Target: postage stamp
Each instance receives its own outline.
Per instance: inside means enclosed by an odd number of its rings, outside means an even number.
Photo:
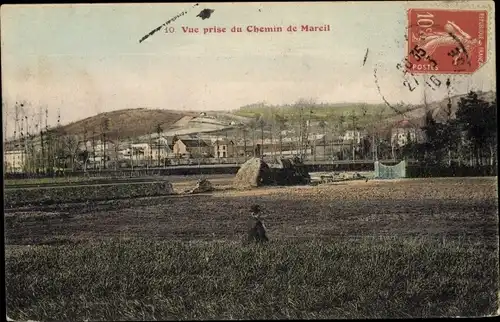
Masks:
[[[414,73],[466,74],[475,73],[487,60],[487,18],[488,12],[484,10],[432,9],[408,9],[408,16],[408,55],[411,66],[410,71]]]
[[[53,4],[3,5],[0,10],[3,148],[3,171],[6,317],[7,321],[246,320],[367,319],[490,316],[499,314],[498,141],[494,1],[310,1],[306,2]]]

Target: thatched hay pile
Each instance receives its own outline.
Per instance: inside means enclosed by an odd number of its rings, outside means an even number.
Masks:
[[[311,182],[311,178],[307,169],[303,163],[297,158],[292,159],[278,159],[277,162],[278,169],[273,169],[275,173],[274,177],[277,184],[282,185],[304,184],[308,184]]]
[[[186,191],[186,193],[195,194],[197,193],[210,192],[214,190],[216,190],[215,189],[210,181],[206,179],[201,179],[200,181],[199,179],[195,187]]]
[[[256,187],[270,183],[270,170],[268,165],[264,161],[259,158],[251,158],[242,165],[238,171],[234,180],[233,186],[238,189],[242,189]]]
[[[266,185],[290,185],[309,184],[311,180],[310,176],[304,164],[300,160],[288,159],[280,159],[276,160],[274,165],[270,166],[262,160],[258,158],[252,158],[242,165],[238,172],[234,181],[235,188],[240,189],[255,187]]]

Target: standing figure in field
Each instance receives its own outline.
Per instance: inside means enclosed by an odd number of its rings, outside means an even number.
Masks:
[[[251,208],[251,215],[255,221],[252,227],[248,232],[248,241],[251,242],[253,241],[258,242],[264,242],[268,241],[264,224],[262,223],[260,215],[260,206],[258,205],[253,205]]]

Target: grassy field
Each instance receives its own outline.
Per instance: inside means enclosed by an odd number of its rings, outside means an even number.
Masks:
[[[13,209],[5,213],[7,306],[9,317],[17,319],[58,320],[88,319],[93,320],[112,320],[324,318],[428,317],[433,316],[481,316],[494,314],[498,308],[498,210],[495,178],[461,178],[352,182],[307,187],[265,188],[248,191],[220,191],[207,195],[155,197],[92,203],[51,205],[39,210]],[[265,246],[243,245],[241,241],[248,226],[248,207],[258,202],[267,216],[265,220],[270,242]]]

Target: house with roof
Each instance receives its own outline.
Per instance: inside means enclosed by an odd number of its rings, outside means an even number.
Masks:
[[[13,150],[8,150],[4,151],[4,171],[7,172],[22,172],[25,166],[27,158],[27,156],[26,152],[22,149],[11,149]]]
[[[348,130],[341,136],[341,139],[344,143],[348,143],[361,144],[362,140],[366,137],[366,131],[352,130]]]
[[[172,148],[168,139],[164,137],[158,137],[160,138],[153,139],[150,144],[150,150],[151,158],[154,160],[162,160],[169,157],[173,154]]]
[[[236,147],[234,141],[229,139],[221,138],[217,138],[212,142],[213,152],[213,156],[217,158],[229,158],[236,157]]]
[[[391,130],[391,145],[401,147],[407,144],[409,141],[421,143],[425,140],[424,132],[418,125],[417,123],[409,121],[408,119],[403,119],[394,125]]]
[[[213,154],[212,145],[201,139],[181,138],[176,138],[174,141],[172,150],[173,154],[177,157],[191,157],[195,158],[200,157],[209,157]]]

